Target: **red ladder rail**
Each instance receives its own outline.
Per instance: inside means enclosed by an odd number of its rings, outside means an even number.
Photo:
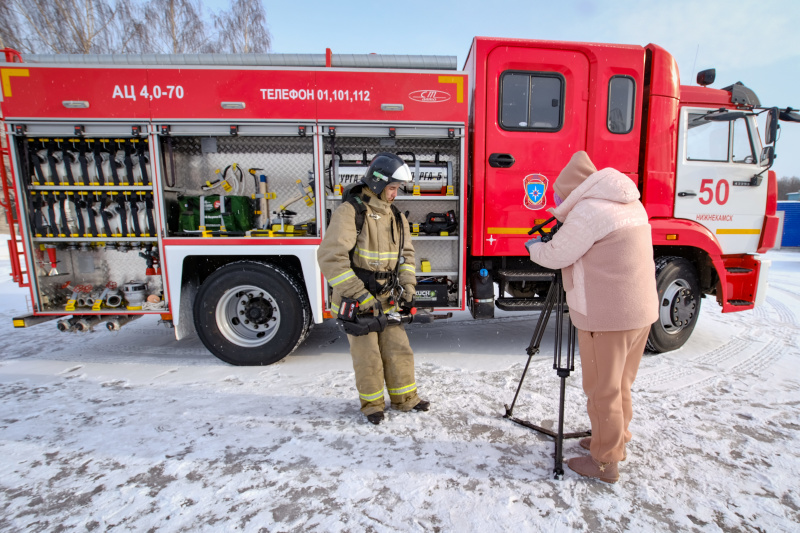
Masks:
[[[4,208],[9,227],[10,237],[8,243],[12,279],[22,287],[30,287],[30,279],[27,272],[24,268],[24,251],[19,230],[19,222],[17,206],[9,178],[9,174],[6,169],[7,161],[10,169],[10,149],[7,145],[0,147],[0,181],[2,181],[3,196],[0,205]],[[0,128],[5,134],[5,123],[0,120]],[[4,140],[8,142],[8,137],[4,136]]]
[[[6,159],[8,159],[8,168],[10,168],[10,149],[9,138],[5,134],[5,125],[0,116],[0,134],[5,142],[5,146],[0,146],[0,180],[2,181],[3,195],[0,205],[4,208],[8,222],[10,238],[8,242],[12,279],[22,287],[30,287],[30,279],[29,274],[24,268],[24,249],[19,231],[19,217],[15,198],[6,168]],[[4,54],[6,63],[23,63],[22,57],[19,52],[10,48],[2,48],[0,53]]]

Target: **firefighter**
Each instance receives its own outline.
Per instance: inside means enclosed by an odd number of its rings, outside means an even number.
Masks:
[[[612,168],[597,171],[586,152],[580,151],[574,154],[553,185],[556,208],[549,210],[562,225],[549,242],[539,242],[540,236],[526,243],[531,260],[547,268],[560,269],[571,319],[577,330],[584,391],[587,397],[587,409],[591,424],[591,437],[580,440],[580,446],[589,450],[590,456],[570,458],[567,465],[580,475],[612,483],[619,479],[618,462],[626,459],[626,444],[632,437],[629,427],[632,416],[631,386],[636,376],[651,325],[659,318],[651,229],[635,183],[627,176]]]
[[[428,411],[430,403],[418,397],[415,378],[413,353],[403,324],[386,326],[385,313],[413,307],[416,283],[414,251],[407,219],[392,204],[400,187],[412,180],[410,169],[399,156],[380,152],[372,161],[360,183],[346,190],[343,204],[334,211],[317,255],[320,268],[333,289],[331,308],[336,315],[346,302],[348,308],[357,302],[357,313],[352,321],[342,320],[348,339],[362,411],[370,423],[378,425],[384,418],[384,383],[388,392],[392,408],[402,411]]]

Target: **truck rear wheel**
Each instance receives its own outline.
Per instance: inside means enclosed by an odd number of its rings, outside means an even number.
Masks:
[[[305,292],[295,279],[277,267],[253,262],[237,262],[222,267],[209,276],[202,284],[196,298],[194,308],[194,322],[199,336],[206,347],[219,359],[233,365],[267,365],[277,362],[293,351],[306,337],[311,322],[309,305]]]
[[[678,257],[661,257],[656,260],[656,277],[659,300],[659,318],[651,327],[647,343],[647,350],[656,353],[662,353],[678,349],[688,340],[698,320],[700,309],[700,290],[695,269],[688,260]]]

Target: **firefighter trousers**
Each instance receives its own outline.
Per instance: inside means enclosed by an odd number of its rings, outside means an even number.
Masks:
[[[632,408],[631,386],[635,379],[647,340],[650,325],[640,329],[621,331],[593,332],[578,330],[578,338],[584,391],[587,397],[587,410],[591,425],[591,436],[590,453],[595,460],[605,462],[622,460],[625,454],[625,443],[630,441],[632,437],[629,427],[633,415]]]
[[[361,411],[366,415],[385,410],[384,387],[388,390],[392,408],[402,411],[409,411],[420,402],[415,382],[414,357],[403,324],[388,327],[383,331],[361,336],[348,336],[358,392],[361,404]]]

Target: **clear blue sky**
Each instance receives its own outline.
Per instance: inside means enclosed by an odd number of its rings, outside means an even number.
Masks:
[[[722,88],[739,80],[755,91],[763,105],[800,108],[800,31],[796,28],[800,14],[800,0],[637,0],[493,0],[428,1],[408,0],[400,2],[308,0],[282,1],[264,0],[269,27],[273,40],[272,53],[324,53],[326,47],[337,53],[430,54],[456,56],[461,67],[474,36],[486,36],[618,43],[644,45],[655,42],[676,56],[683,84],[693,84],[697,70],[717,68],[717,82],[711,87]],[[774,169],[778,176],[800,176],[800,124],[783,124]],[[227,7],[229,0],[205,0],[206,11]]]

